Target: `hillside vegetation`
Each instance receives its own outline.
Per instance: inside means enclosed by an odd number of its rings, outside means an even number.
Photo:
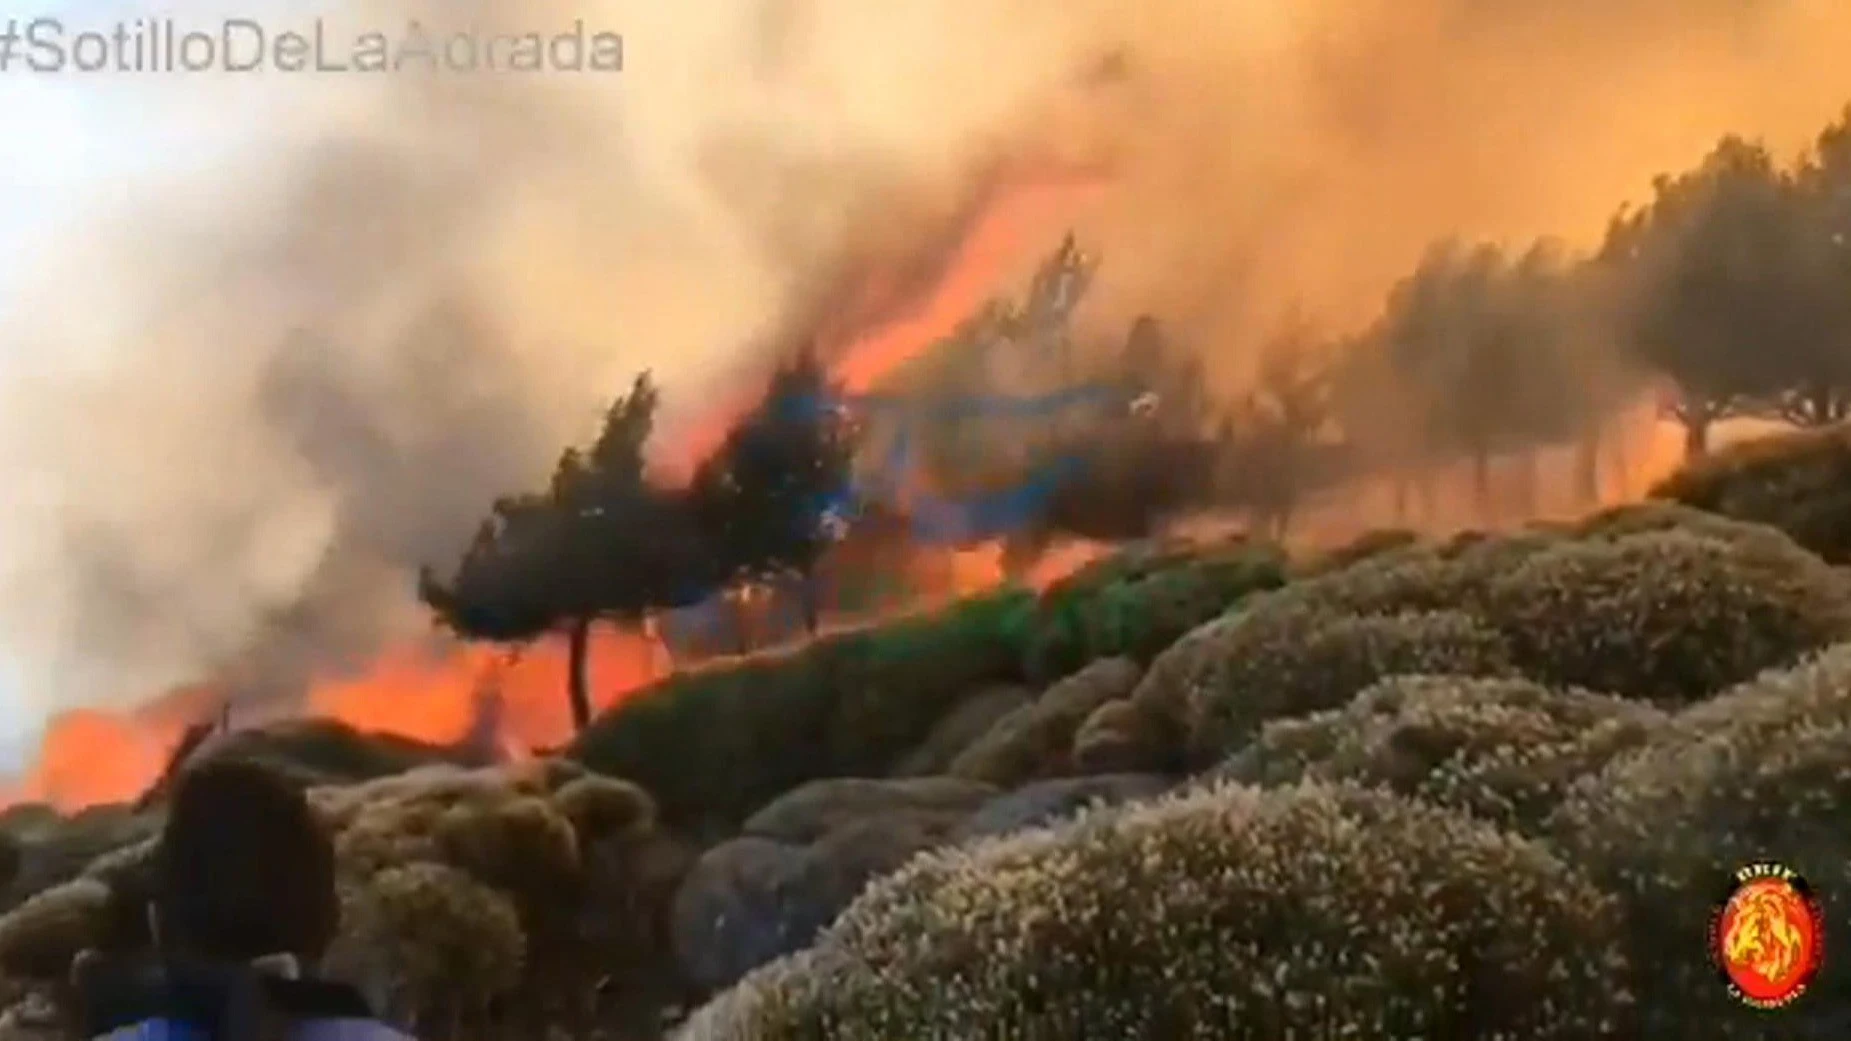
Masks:
[[[1851,1006],[1851,963],[1831,958],[1812,992],[1776,1018],[1735,1005],[1707,960],[1706,927],[1728,874],[1746,860],[1777,859],[1809,877],[1826,902],[1828,937],[1851,927],[1851,579],[1836,566],[1842,486],[1826,479],[1846,435],[1831,430],[1724,452],[1665,483],[1661,499],[1550,528],[1434,541],[1384,534],[1298,561],[1261,542],[1125,550],[1042,593],[1001,590],[900,622],[669,679],[597,720],[560,759],[474,769],[329,724],[293,725],[207,749],[284,765],[337,831],[346,921],[327,971],[359,981],[390,1015],[427,1038],[649,1038],[673,1029],[688,1041],[1214,1038],[1769,1038],[1845,1026]],[[6,815],[0,974],[12,1005],[0,1037],[56,1037],[62,980],[80,949],[144,949],[148,855],[161,814],[100,807],[69,818],[27,807]]]

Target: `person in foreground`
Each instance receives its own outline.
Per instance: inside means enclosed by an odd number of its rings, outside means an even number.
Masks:
[[[261,766],[233,761],[206,762],[180,776],[157,849],[154,898],[149,911],[156,952],[152,965],[110,965],[92,956],[73,968],[86,1034],[100,1041],[413,1041],[376,1018],[359,992],[346,985],[303,976],[302,967],[317,964],[334,936],[339,920],[332,842],[301,793]]]

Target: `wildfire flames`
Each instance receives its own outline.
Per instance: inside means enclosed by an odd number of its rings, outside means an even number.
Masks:
[[[434,638],[390,648],[359,672],[330,676],[312,686],[295,711],[337,719],[362,730],[387,732],[433,743],[455,743],[475,735],[485,723],[485,697],[493,692],[492,739],[510,756],[565,743],[572,730],[564,692],[567,663],[563,640],[542,640],[518,653]],[[1068,175],[1015,182],[992,194],[974,215],[929,287],[857,335],[836,356],[836,376],[849,392],[864,392],[946,335],[1067,229],[1079,206],[1090,199],[1098,183]],[[136,798],[158,776],[185,729],[215,711],[221,698],[207,687],[178,690],[130,711],[74,710],[52,719],[32,769],[0,795],[0,803],[45,802],[66,810]],[[605,627],[595,632],[588,653],[594,708],[606,708],[671,671],[672,658],[656,636]],[[998,585],[1005,577],[1002,546],[993,544],[960,551],[915,549],[909,570],[930,599],[966,594]],[[1675,466],[1682,453],[1677,431],[1642,414],[1639,428],[1650,433],[1603,498],[1630,499]],[[669,475],[681,475],[717,443],[745,405],[744,397],[699,422],[668,448],[662,464]],[[1023,579],[1037,588],[1056,580],[1107,549],[1082,542],[1055,547]]]
[[[311,686],[298,711],[337,719],[362,730],[387,732],[434,743],[460,742],[482,723],[485,693],[496,694],[498,743],[512,753],[564,744],[572,730],[564,689],[567,663],[564,640],[542,640],[511,657],[505,650],[434,639],[390,648],[358,673],[330,677]],[[853,337],[836,362],[836,375],[850,392],[862,392],[948,334],[1065,230],[1077,207],[1092,195],[1095,183],[1068,175],[1013,183],[992,194],[970,221],[933,284],[883,321]],[[187,688],[130,711],[72,710],[52,719],[31,770],[0,795],[0,803],[46,802],[65,810],[134,799],[157,778],[185,728],[213,712],[220,698],[208,688]],[[588,652],[594,708],[604,708],[667,674],[671,663],[666,649],[652,636],[606,628],[596,631]],[[920,552],[914,570],[927,588],[958,596],[992,586],[1004,579],[1000,545],[962,551]],[[716,445],[744,405],[735,405],[704,420],[668,454],[671,474]],[[1098,547],[1075,546],[1050,554],[1027,578],[1032,584],[1053,581],[1098,552]]]

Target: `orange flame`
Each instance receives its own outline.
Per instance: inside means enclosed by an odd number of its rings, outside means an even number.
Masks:
[[[434,743],[460,742],[480,721],[487,689],[499,693],[499,744],[511,753],[563,744],[572,732],[565,692],[566,656],[564,640],[549,639],[532,646],[511,662],[496,648],[427,641],[392,647],[356,675],[331,676],[313,684],[299,711],[338,719],[364,731],[386,732]],[[1016,268],[1033,262],[1046,240],[1063,232],[1076,206],[1099,187],[1097,178],[1065,175],[1015,180],[996,193],[975,217],[935,284],[895,315],[851,339],[837,363],[838,376],[850,392],[863,392],[952,332],[958,323],[977,310]],[[66,810],[134,799],[154,781],[187,726],[210,713],[216,700],[208,690],[190,688],[129,712],[74,710],[52,720],[35,762],[25,777],[0,794],[0,803],[45,802]],[[650,636],[605,629],[595,633],[588,657],[594,710],[606,708],[668,672],[667,654]],[[745,409],[748,398],[716,413],[669,453],[670,468],[684,472],[722,440],[725,430]],[[953,555],[951,589],[968,593],[1001,580],[1000,550],[984,548]]]

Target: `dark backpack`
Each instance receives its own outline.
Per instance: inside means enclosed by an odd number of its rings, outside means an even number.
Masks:
[[[179,963],[150,960],[117,960],[82,957],[72,970],[81,1037],[96,1038],[139,1023],[161,1022],[167,1027],[163,1038],[173,1041],[287,1041],[298,1024],[306,1020],[329,1018],[371,1018],[372,1013],[358,993],[343,985],[317,980],[289,979],[264,972],[247,964]]]

